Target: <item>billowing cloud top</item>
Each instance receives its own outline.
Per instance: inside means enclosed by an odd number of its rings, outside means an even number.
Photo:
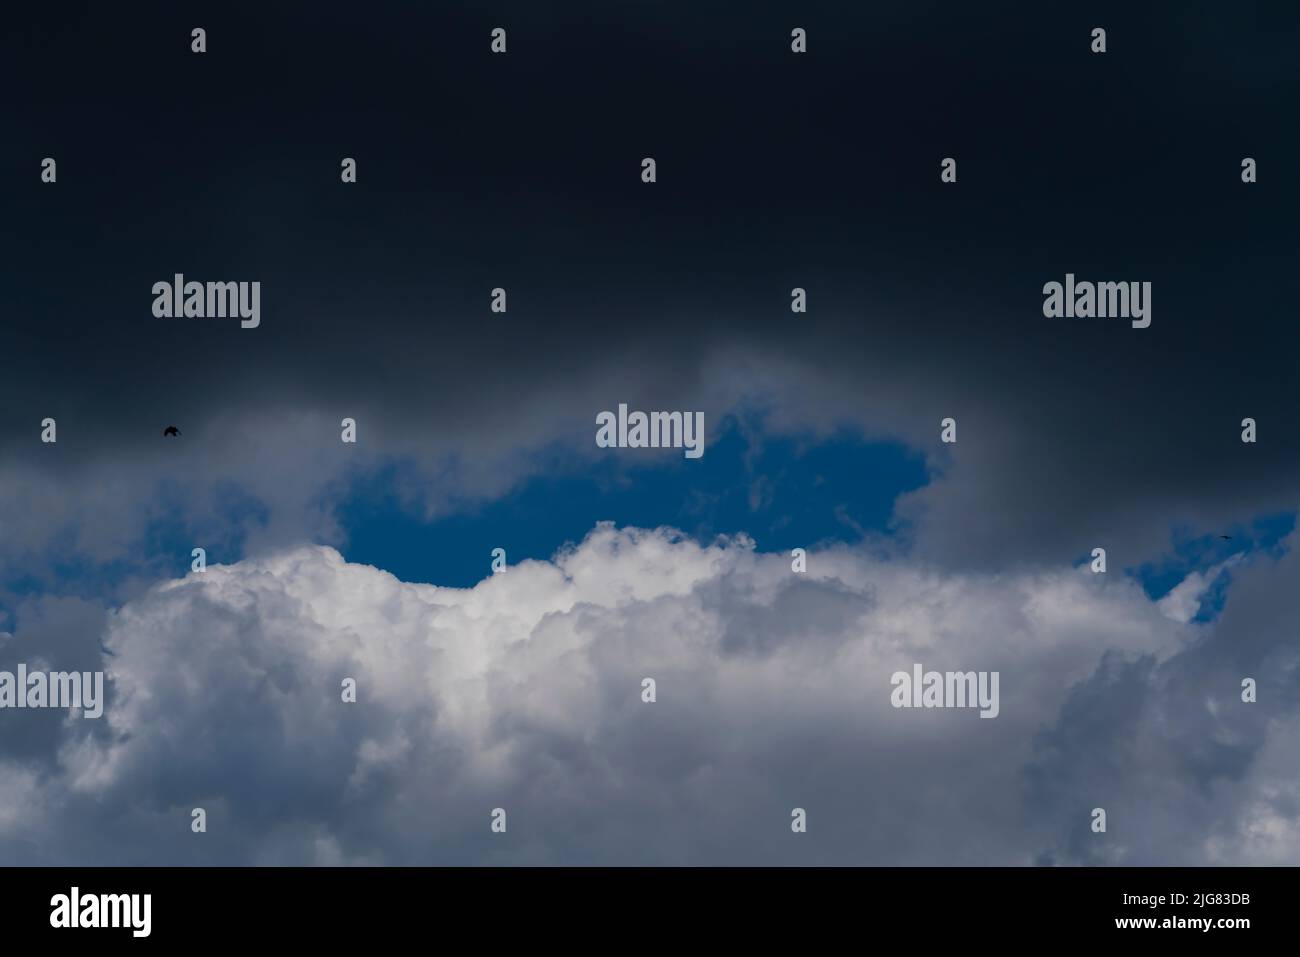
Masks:
[[[6,765],[0,844],[7,854],[81,863],[956,863],[1264,861],[1296,850],[1295,823],[1269,807],[1279,798],[1276,758],[1296,720],[1252,721],[1229,671],[1212,687],[1203,661],[1215,635],[1166,615],[1131,582],[1070,568],[1020,576],[946,573],[841,549],[810,554],[807,574],[792,572],[789,556],[759,553],[745,538],[701,546],[671,531],[601,527],[548,562],[526,561],[465,590],[407,583],[320,546],[298,548],[165,582],[109,615],[103,639],[114,692],[100,731],[69,718],[57,761],[42,775]],[[890,706],[890,675],[918,661],[928,668],[1001,672],[1001,712],[990,722],[967,710],[900,710]],[[1235,758],[1236,788],[1219,791],[1198,765],[1210,748]],[[1205,830],[1163,843],[1171,803]],[[1108,807],[1109,834],[1087,831],[1092,807]],[[208,833],[189,831],[193,807],[208,811]],[[498,806],[507,812],[507,833],[491,833],[490,814]],[[807,810],[807,834],[790,831],[795,807]],[[343,679],[356,679],[357,702],[343,702]],[[656,701],[641,700],[646,677],[656,679]]]

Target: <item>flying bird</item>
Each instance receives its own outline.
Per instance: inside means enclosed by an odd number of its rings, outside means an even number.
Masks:
[[[1224,535],[1220,535],[1219,537],[1224,540],[1231,540],[1231,536]]]
[[[176,426],[168,426],[163,433],[163,437],[175,436],[179,436],[180,433]]]

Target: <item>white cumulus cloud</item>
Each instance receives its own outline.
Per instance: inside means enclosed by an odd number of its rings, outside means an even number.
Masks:
[[[0,847],[40,846],[44,861],[109,863],[918,863],[941,864],[1033,863],[1046,851],[1067,859],[1079,812],[1071,797],[1042,784],[1041,771],[1074,748],[1070,702],[1093,693],[1116,663],[1145,670],[1136,693],[1146,697],[1206,631],[1172,619],[1130,580],[1067,567],[1030,573],[956,573],[840,548],[810,553],[806,575],[792,572],[788,555],[761,553],[744,537],[703,546],[672,531],[600,527],[549,561],[525,561],[466,590],[403,582],[378,568],[348,563],[329,546],[304,546],[163,583],[110,614],[103,639],[113,692],[100,729],[69,737],[47,779],[14,778],[10,790],[30,797],[0,817]],[[928,669],[1000,672],[1000,715],[983,721],[974,710],[894,709],[889,677],[916,662]],[[1253,814],[1249,842],[1206,833],[1206,858],[1238,860],[1266,834],[1290,827],[1263,793],[1239,796]],[[189,831],[193,807],[207,810],[208,834]],[[794,806],[808,810],[808,833],[789,830]],[[1266,784],[1273,794],[1295,780],[1272,768]],[[494,807],[508,811],[507,833],[489,831]],[[357,703],[340,700],[344,678],[357,681]],[[657,681],[657,702],[640,700],[645,676]],[[1121,779],[1132,755],[1113,754]]]

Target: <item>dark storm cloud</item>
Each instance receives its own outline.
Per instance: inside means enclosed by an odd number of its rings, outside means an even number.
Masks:
[[[1295,348],[1287,274],[1297,250],[1294,128],[1281,120],[1298,92],[1282,37],[1297,15],[1280,4],[1253,11],[1103,8],[1073,13],[1024,5],[971,11],[912,5],[883,13],[827,4],[676,10],[662,4],[388,8],[315,5],[309,13],[236,6],[197,12],[148,7],[13,24],[8,38],[22,94],[6,157],[5,193],[16,225],[6,244],[4,352],[20,358],[0,385],[0,455],[7,466],[66,469],[70,460],[136,460],[164,423],[185,424],[187,436],[274,434],[293,413],[323,417],[307,444],[336,442],[333,421],[358,413],[380,447],[480,453],[485,432],[520,446],[557,439],[587,445],[593,413],[623,400],[649,407],[705,406],[741,356],[780,358],[780,378],[739,381],[718,403],[776,388],[795,422],[838,414],[933,451],[941,416],[957,416],[961,442],[951,474],[908,504],[902,517],[932,516],[919,544],[939,560],[1054,559],[1107,535],[1135,553],[1157,549],[1172,521],[1222,522],[1294,502],[1300,419],[1290,407]],[[1065,275],[1153,282],[1153,326],[1140,331],[1114,320],[1044,320],[1040,287]],[[264,323],[253,331],[226,320],[155,320],[149,288],[177,271],[197,280],[261,280]],[[40,458],[37,423],[47,414],[60,419],[60,456]],[[486,34],[496,24],[510,29],[510,53],[491,57]],[[39,184],[36,163],[45,154],[60,160],[58,185]],[[1244,447],[1236,437],[1244,415],[1260,420],[1260,444]],[[203,468],[245,478],[239,451]],[[810,54],[789,54],[790,26],[809,29]],[[1091,26],[1107,26],[1111,52],[1088,53]],[[789,289],[809,289],[810,314],[790,315]],[[958,158],[959,184],[939,184],[938,160]],[[359,184],[337,182],[341,157],[358,158]],[[1260,160],[1260,183],[1240,183],[1241,156]],[[189,53],[189,28],[203,22],[209,53]],[[509,290],[508,315],[487,312],[492,287]],[[660,182],[640,183],[639,160],[656,156]]]

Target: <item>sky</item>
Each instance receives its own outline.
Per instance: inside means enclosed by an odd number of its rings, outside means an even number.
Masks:
[[[61,5],[7,15],[2,41],[11,105],[0,182],[9,227],[0,237],[0,669],[103,670],[109,691],[101,719],[56,709],[0,709],[0,861],[19,864],[902,864],[1133,865],[1294,864],[1300,854],[1300,653],[1293,633],[1300,432],[1290,274],[1299,251],[1294,10],[1282,3],[887,5],[465,2],[434,4]],[[1000,713],[892,707],[890,677],[914,666],[1000,674]],[[1081,280],[1151,282],[1151,323],[1043,316],[1043,285],[1070,272]],[[260,281],[260,322],[154,316],[152,286],[177,274],[200,281]],[[598,446],[597,414],[619,408],[702,412],[705,453]],[[957,182],[940,181],[942,158],[957,159]]]

